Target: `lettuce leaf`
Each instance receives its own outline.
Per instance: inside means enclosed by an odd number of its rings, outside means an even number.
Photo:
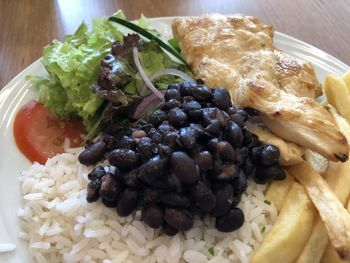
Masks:
[[[88,132],[93,128],[97,118],[96,115],[103,102],[102,98],[92,90],[92,86],[96,81],[99,71],[100,62],[106,54],[110,52],[110,48],[113,42],[118,41],[122,41],[123,35],[113,23],[109,22],[107,18],[99,18],[94,20],[92,28],[90,32],[87,25],[84,21],[79,27],[74,34],[66,36],[63,41],[54,40],[51,45],[44,48],[42,62],[47,71],[50,76],[44,78],[36,76],[28,76],[38,91],[38,100],[44,104],[48,109],[61,119],[74,118],[78,118],[82,119]],[[114,16],[121,18],[125,18],[122,12],[117,12]]]

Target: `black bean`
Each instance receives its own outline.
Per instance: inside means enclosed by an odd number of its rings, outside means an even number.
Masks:
[[[252,176],[255,172],[255,166],[253,162],[250,158],[246,158],[244,162],[243,169],[244,172],[248,177]]]
[[[134,149],[136,144],[135,139],[125,135],[123,135],[117,142],[117,146],[120,148],[132,149],[132,150]]]
[[[226,214],[220,217],[218,217],[217,216],[215,225],[218,230],[222,232],[231,232],[239,228],[243,225],[244,221],[244,215],[242,211],[238,208],[233,208]]]
[[[101,179],[106,173],[105,169],[101,166],[98,166],[94,168],[88,175],[88,179],[91,180],[97,179]]]
[[[229,142],[225,141],[220,141],[216,146],[216,150],[217,152],[223,160],[230,161],[236,161],[237,159],[237,153],[236,151]]]
[[[214,159],[213,164],[213,168],[208,171],[210,175],[212,178],[216,178],[217,176],[221,174],[222,170],[222,166],[223,164],[221,160],[221,159],[217,158],[219,159]]]
[[[191,100],[193,101],[184,102],[183,105],[183,110],[188,113],[189,112],[197,110],[200,110],[201,109],[201,105],[197,101]]]
[[[161,194],[162,194],[162,190],[153,188],[144,188],[143,193],[143,200],[146,204],[150,204],[158,202]]]
[[[198,85],[194,82],[190,81],[186,81],[182,83],[181,83],[179,87],[179,90],[181,94],[181,96],[188,96],[192,95],[192,89]]]
[[[247,121],[249,116],[247,112],[246,111],[242,109],[238,109],[236,113],[240,115],[243,119],[245,121]]]
[[[178,177],[173,173],[169,173],[166,178],[166,182],[169,187],[169,189],[174,190],[178,192],[182,191],[182,184]]]
[[[207,126],[204,131],[215,137],[219,137],[221,132],[221,124],[219,120],[218,119],[214,119],[212,120],[211,120],[209,124]]]
[[[231,207],[234,208],[240,203],[241,199],[241,195],[239,194],[234,194],[233,197]]]
[[[108,135],[103,135],[102,140],[102,141],[106,143],[106,150],[109,151],[110,151],[118,147],[118,143],[116,139],[112,136]]]
[[[247,130],[244,130],[244,138],[243,143],[247,148],[251,149],[255,147],[260,145],[260,143],[257,136],[256,135],[251,133]]]
[[[157,131],[161,133],[162,135],[163,133],[163,136],[171,132],[176,132],[176,129],[167,122],[163,122],[157,129]]]
[[[102,198],[112,201],[116,200],[117,196],[118,196],[122,189],[121,184],[110,174],[106,174],[102,179],[101,187],[99,191],[99,195],[100,194]]]
[[[203,108],[212,108],[215,106],[210,102],[201,102],[202,109]]]
[[[108,169],[108,173],[115,177],[118,180],[123,180],[123,176],[119,169],[115,166],[113,166],[109,165]]]
[[[230,117],[225,111],[221,110],[218,109],[216,115],[216,119],[219,120],[222,128],[225,128],[228,124],[230,120]]]
[[[251,149],[251,157],[254,162],[259,163],[260,163],[260,158],[264,147],[262,146],[257,146],[259,147],[255,147]]]
[[[161,195],[160,200],[160,202],[168,206],[175,207],[185,208],[189,206],[190,204],[190,199],[182,193],[181,194],[173,192],[169,192]]]
[[[271,167],[275,167],[272,169],[275,169],[274,174],[274,180],[284,180],[286,177],[286,175],[283,169],[278,165],[275,165]]]
[[[185,125],[187,120],[187,115],[184,111],[177,107],[171,109],[168,114],[168,122],[177,127],[181,127]]]
[[[166,145],[160,145],[159,143],[158,147],[158,151],[161,158],[170,158],[171,154],[173,153],[173,149],[170,147]]]
[[[165,234],[169,236],[173,236],[177,234],[178,232],[178,230],[169,225],[170,224],[164,223],[163,226],[162,230]]]
[[[102,198],[102,200],[101,200],[103,204],[107,207],[111,208],[115,208],[117,205],[117,201],[115,200],[111,201],[107,199]]]
[[[162,143],[163,139],[163,135],[154,128],[152,128],[147,134],[150,139],[151,139],[152,143],[153,143],[157,144]]]
[[[193,150],[195,147],[197,143],[196,140],[197,134],[196,130],[190,127],[187,127],[179,129],[179,134],[178,141],[183,150]]]
[[[181,107],[181,102],[175,99],[170,99],[170,100],[159,105],[159,108],[164,111],[168,111],[172,109],[177,107]]]
[[[259,184],[264,184],[274,179],[281,180],[282,180],[285,178],[285,174],[283,170],[278,164],[274,164],[274,165],[268,167],[262,166],[257,166],[254,177],[255,182]]]
[[[170,132],[165,134],[164,135],[164,139],[163,143],[166,145],[171,147],[174,146],[174,145],[176,141],[179,136],[178,132]]]
[[[135,167],[138,163],[139,161],[138,157],[134,151],[129,149],[116,149],[109,153],[108,158],[109,163],[114,166],[118,166],[116,167],[121,168],[127,169]]]
[[[124,184],[129,187],[134,188],[138,186],[140,182],[139,177],[139,170],[136,168],[128,172],[123,175]]]
[[[244,126],[244,119],[240,114],[236,113],[230,115],[230,119],[234,122],[240,127],[243,128]]]
[[[265,146],[264,146],[261,152],[260,158],[259,159],[259,163],[266,166],[270,166],[277,162],[279,162],[278,161],[280,154],[279,149],[276,147],[272,145],[267,145]]]
[[[139,128],[142,130],[147,134],[149,133],[151,129],[154,129],[154,126],[151,124],[147,122],[145,122],[147,123],[143,125]],[[140,119],[139,121],[141,121]],[[144,137],[143,135],[142,137]]]
[[[167,183],[166,178],[164,178],[165,176],[161,178],[158,178],[158,179],[148,183],[148,185],[154,188],[167,191],[171,191],[171,190]]]
[[[191,122],[190,127],[196,131],[196,134],[198,139],[203,141],[207,141],[211,139],[212,138],[214,137],[203,129],[205,128],[200,124],[194,123],[192,123]]]
[[[241,128],[235,123],[234,122],[230,122],[226,128],[224,132],[224,136],[227,141],[231,143],[231,145],[235,147],[240,148],[244,137],[243,138],[243,133]]]
[[[227,213],[230,208],[233,201],[233,186],[230,184],[224,184],[224,185],[216,190],[216,195],[215,193],[216,200],[216,204],[215,208],[211,211],[211,214],[215,216],[221,216]]]
[[[200,110],[193,110],[188,112],[188,116],[191,121],[193,121],[197,122],[201,120],[202,116],[202,110],[198,109]]]
[[[207,101],[211,99],[213,95],[212,91],[206,86],[200,85],[198,85],[192,89],[192,96],[201,101]]]
[[[206,212],[210,212],[216,205],[216,200],[215,196],[211,190],[201,181],[199,181],[195,186],[193,190],[193,195],[197,206],[201,209]]]
[[[164,213],[162,208],[158,206],[150,206],[142,209],[141,216],[141,220],[146,223],[149,227],[154,228],[158,228],[162,226],[163,224],[163,217]]]
[[[213,159],[211,153],[208,151],[202,151],[195,155],[194,160],[199,167],[202,172],[204,172],[208,170],[213,168]]]
[[[212,108],[212,107],[210,108],[203,108],[202,111],[202,119],[204,120],[205,124],[209,124],[214,118],[215,120],[218,110],[217,108]]]
[[[191,216],[183,210],[179,209],[171,208],[167,208],[169,209],[166,209],[164,218],[167,223],[172,227],[178,230],[179,231],[184,231],[188,230],[192,227],[193,223],[193,220]]]
[[[264,184],[274,179],[281,180],[283,180],[285,177],[285,173],[281,167],[277,164],[275,164],[273,165],[268,167],[262,166],[257,166],[254,179],[256,183],[263,184]]]
[[[219,143],[219,139],[218,138],[214,138],[208,141],[208,149],[212,151],[216,151],[217,144]]]
[[[168,158],[162,158],[158,155],[157,155],[153,157],[148,161],[139,167],[139,177],[144,181],[147,183],[152,183],[166,173],[166,172],[168,168],[169,160]]]
[[[249,156],[249,152],[250,153],[248,148],[246,147],[242,147],[242,148],[238,150],[239,155],[240,154],[242,159],[244,160]]]
[[[87,148],[81,153],[80,154],[78,158],[80,163],[86,165],[90,165],[94,164],[102,159],[106,151],[106,143],[102,141],[99,141],[94,143]]]
[[[197,168],[196,167],[195,163],[186,153],[181,151],[177,151],[172,154],[171,159],[171,163],[172,169],[173,171],[183,184],[191,184],[195,182],[199,179],[199,172]]]
[[[233,107],[230,107],[226,110],[229,115],[236,113],[237,109]]]
[[[181,97],[180,92],[176,89],[169,89],[165,92],[164,97],[164,99],[167,101],[171,100],[169,99],[174,99],[180,101]]]
[[[179,84],[177,83],[171,83],[173,84],[169,84],[167,88],[168,90],[173,89],[174,89],[178,90],[179,86]]]
[[[149,117],[149,121],[154,127],[158,127],[161,123],[167,119],[168,115],[167,113],[160,109],[157,109],[151,113]]]
[[[87,202],[91,203],[92,202],[96,201],[100,195],[99,196],[99,192],[101,185],[101,180],[97,178],[98,179],[94,179],[90,182],[89,183],[87,187],[87,194],[86,198]]]
[[[235,194],[239,194],[240,195],[247,190],[248,185],[247,178],[243,171],[244,170],[240,170],[239,169],[238,176],[233,179],[233,183],[234,191]]]
[[[121,194],[120,198],[118,199],[117,212],[119,216],[124,217],[125,217],[131,214],[136,207],[137,207],[139,195],[138,196],[138,191],[129,189],[127,187]]]
[[[227,110],[228,108],[232,106],[231,98],[229,93],[227,89],[223,88],[215,88],[213,92],[213,96],[212,103],[217,107],[223,110]]]
[[[216,180],[223,181],[231,181],[238,176],[238,168],[236,165],[232,164],[223,164],[221,167],[221,171],[215,178]]]
[[[153,155],[154,153],[158,153],[156,152],[155,151],[156,145],[152,143],[152,141],[151,139],[147,137],[144,137],[139,140],[139,141],[136,148],[136,152],[138,153],[142,160],[142,161],[146,161],[150,159]]]

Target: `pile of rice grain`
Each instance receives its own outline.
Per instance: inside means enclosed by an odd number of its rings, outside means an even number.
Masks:
[[[35,163],[27,170],[22,172],[20,177],[24,199],[24,207],[17,212],[21,219],[22,230],[20,237],[27,240],[34,259],[38,262],[101,262],[105,263],[130,262],[189,262],[193,263],[200,262],[224,263],[229,262],[248,262],[250,255],[258,246],[276,218],[276,211],[274,207],[264,202],[265,198],[263,194],[266,186],[249,181],[248,189],[242,196],[242,200],[239,205],[245,215],[245,224],[238,230],[231,233],[223,233],[215,230],[213,218],[195,219],[193,228],[187,232],[170,237],[157,230],[148,227],[140,221],[140,210],[125,218],[119,217],[114,209],[105,207],[101,202],[87,203],[86,198],[86,186],[88,182],[87,176],[89,169],[78,162],[77,157],[83,148],[67,149],[67,152],[56,156],[48,161],[45,166]]]

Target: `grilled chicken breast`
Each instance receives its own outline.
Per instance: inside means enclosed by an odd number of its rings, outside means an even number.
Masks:
[[[349,147],[346,139],[337,128],[331,115],[311,98],[299,97],[287,92],[280,86],[277,75],[278,70],[274,52],[272,27],[265,25],[257,18],[240,16],[225,16],[213,14],[198,17],[174,19],[172,26],[174,37],[180,44],[182,53],[197,79],[201,79],[210,87],[224,87],[228,89],[234,104],[241,107],[251,107],[261,112],[265,123],[271,131],[282,138],[296,143],[319,153],[328,159],[344,161],[348,159]]]
[[[308,97],[314,99],[322,95],[322,87],[317,78],[313,67],[309,62],[305,62],[289,55],[280,50],[275,49],[274,53],[277,69],[276,75],[278,79],[279,87],[287,93],[292,94],[299,97]]]

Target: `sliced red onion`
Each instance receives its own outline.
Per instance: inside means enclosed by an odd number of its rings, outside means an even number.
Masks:
[[[183,80],[190,81],[194,81],[189,75],[177,69],[173,68],[165,68],[167,69],[163,69],[152,74],[149,78],[150,81],[152,81],[157,78],[164,75],[172,75],[177,76],[183,79]],[[146,87],[145,83],[143,87]]]
[[[150,81],[152,81],[157,78],[164,75],[172,75],[177,76],[181,78],[186,81],[194,81],[190,76],[182,71],[179,70],[174,68],[166,68],[164,69],[163,69],[154,73],[149,77]]]
[[[136,67],[138,70],[140,74],[140,76],[144,82],[146,86],[150,89],[150,91],[154,93],[159,99],[164,100],[164,97],[162,93],[154,86],[145,73],[143,69],[139,60],[137,47],[133,47],[133,57]]]
[[[138,119],[142,117],[144,115],[155,109],[158,105],[158,104],[162,102],[162,100],[157,97],[154,93],[149,93],[149,94],[141,98],[141,100],[135,104],[131,110],[129,112],[129,117],[133,119]],[[163,94],[166,92],[164,91],[160,92]]]

